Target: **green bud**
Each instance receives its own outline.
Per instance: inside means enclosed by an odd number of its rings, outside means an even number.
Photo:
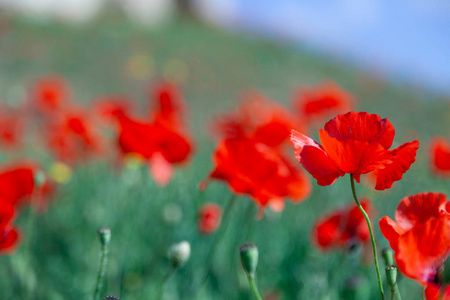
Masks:
[[[189,242],[185,241],[182,241],[182,242],[175,244],[169,249],[168,253],[168,257],[171,263],[174,268],[179,268],[183,266],[188,260],[189,259],[191,250]]]
[[[385,261],[385,265],[388,266],[394,265],[394,251],[389,248],[387,248],[382,251],[382,254]]]
[[[38,170],[34,175],[34,183],[37,187],[41,187],[45,184],[46,178],[46,176],[44,172],[40,170]]]
[[[391,288],[395,286],[397,279],[397,268],[395,265],[391,265],[385,268],[386,273],[387,281]]]
[[[447,258],[442,268],[441,275],[443,282],[446,285],[450,283],[450,257],[448,258]]]
[[[240,247],[240,253],[241,263],[248,276],[253,277],[254,277],[258,262],[258,249],[255,244],[250,243],[246,243]]]
[[[111,232],[110,228],[106,227],[101,227],[98,231],[100,239],[101,244],[102,246],[106,246],[109,244],[111,237]]]

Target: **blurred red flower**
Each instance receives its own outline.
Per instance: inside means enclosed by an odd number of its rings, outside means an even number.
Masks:
[[[126,98],[121,96],[109,95],[100,97],[94,101],[94,107],[95,115],[103,122],[108,122],[106,123],[115,122],[119,118],[130,114],[133,107],[133,102]]]
[[[297,168],[277,150],[262,143],[256,143],[253,139],[247,138],[238,138],[234,139],[224,139],[219,143],[213,156],[215,168],[209,176],[210,179],[222,180],[227,182],[232,191],[238,194],[248,194],[259,206],[265,208],[269,203],[274,203],[276,207],[283,204],[282,199],[288,197],[298,202],[304,199],[310,194],[311,188],[310,182],[303,172]]]
[[[63,108],[67,104],[69,99],[70,99],[71,93],[69,85],[63,77],[56,75],[51,75],[37,79],[32,88],[30,97],[33,107],[42,113],[47,114],[53,114]]]
[[[396,222],[388,217],[383,217],[379,222],[381,231],[384,236],[389,242],[391,247],[395,252],[395,257],[399,270],[407,276],[414,279],[427,286],[427,299],[439,299],[434,294],[439,294],[439,290],[443,283],[440,274],[440,270],[450,253],[450,215],[448,212],[450,208],[450,202],[447,202],[445,194],[428,192],[409,196],[402,199],[396,211],[395,216]],[[449,291],[448,286],[445,290]]]
[[[6,254],[10,253],[15,250],[19,240],[19,233],[11,224],[15,216],[15,211],[14,207],[10,204],[1,200],[0,201],[0,254]]]
[[[186,109],[184,101],[177,87],[169,82],[158,82],[153,88],[150,96],[151,104],[151,111],[150,115],[152,120],[156,123],[161,123],[167,126],[176,127],[180,127],[184,125],[183,118],[186,113]]]
[[[336,179],[346,173],[352,174],[359,184],[361,175],[374,171],[376,178],[375,190],[383,190],[391,187],[394,181],[399,181],[415,160],[416,151],[420,145],[418,141],[406,143],[399,147],[392,150],[388,150],[392,145],[395,133],[394,126],[386,119],[382,119],[377,115],[364,112],[350,112],[343,115],[339,115],[325,124],[324,129],[319,130],[319,136],[322,146],[310,138],[294,130],[291,133],[291,140],[294,145],[296,158],[311,175],[316,179],[318,184],[323,186],[333,184]]]
[[[323,250],[328,250],[337,247],[349,248],[354,245],[360,243],[364,243],[370,239],[370,233],[367,224],[363,215],[355,203],[344,208],[337,209],[330,214],[319,219],[314,226],[312,236],[315,243]],[[372,211],[371,202],[367,199],[362,198],[361,201],[361,205],[370,217]]]
[[[0,170],[0,202],[4,202],[16,207],[21,206],[32,201],[37,201],[33,203],[39,209],[44,209],[46,206],[46,199],[54,192],[54,186],[47,179],[38,186],[36,184],[36,179],[37,173],[41,171],[37,164],[30,162],[21,162],[2,166]]]
[[[431,163],[431,167],[435,174],[439,175],[450,176],[450,143],[442,137],[434,137],[431,141],[430,149]]]
[[[206,203],[200,208],[198,216],[198,229],[200,233],[205,234],[210,234],[214,232],[219,228],[221,221],[222,213],[222,209],[220,205],[213,203]]]
[[[61,113],[51,122],[47,123],[46,138],[47,144],[58,160],[66,163],[73,164],[79,161],[83,161],[95,154],[99,154],[102,149],[102,139],[97,131],[96,124],[91,120],[91,116],[87,114],[87,112],[75,108],[71,108]]]
[[[294,128],[301,131],[305,130],[304,126],[296,117],[283,107],[266,99],[263,95],[254,92],[246,95],[245,100],[239,108],[238,112],[230,113],[218,119],[213,126],[213,132],[226,138],[234,138],[245,137],[254,139],[256,143],[261,143],[273,147],[277,147],[289,141],[290,131]]]
[[[0,145],[7,148],[17,147],[22,141],[23,135],[23,117],[20,112],[2,107],[0,109]]]
[[[297,92],[294,97],[294,106],[301,118],[309,123],[312,122],[322,121],[328,119],[334,115],[341,113],[345,113],[351,110],[354,105],[354,98],[351,94],[344,90],[335,83],[330,81],[309,89],[302,89]]]

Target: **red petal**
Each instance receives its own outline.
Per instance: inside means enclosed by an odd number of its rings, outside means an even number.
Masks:
[[[377,177],[375,189],[379,190],[383,190],[392,187],[393,182],[397,181],[401,179],[403,174],[407,171],[412,163],[414,163],[417,149],[419,148],[419,141],[413,141],[413,142],[405,144],[389,152],[393,156],[392,163],[384,165],[384,168],[375,170],[376,177]]]
[[[8,229],[4,229],[0,228],[0,254],[6,254],[10,253],[14,251],[18,243],[19,239],[19,232],[14,228]]]
[[[439,193],[431,193],[423,193],[409,196],[404,198],[400,203],[397,209],[395,214],[395,218],[399,224],[401,226],[406,230],[408,230],[416,224],[416,223],[425,221],[432,217],[436,217],[440,216],[440,210],[442,209],[442,205],[446,203],[446,195]]]
[[[438,174],[446,175],[450,175],[450,145],[445,139],[437,137],[432,139],[431,144],[430,150],[431,154],[431,165],[433,170]]]
[[[425,295],[427,300],[450,300],[450,285],[445,287],[444,295],[442,297],[441,294],[441,288],[439,285],[435,284],[428,284],[426,287],[425,291]]]
[[[450,249],[450,218],[446,216],[442,216],[437,218],[431,218],[424,222],[416,224],[413,228],[398,238],[398,247],[395,256],[399,268],[405,275],[418,280],[424,284],[435,281],[436,273],[439,268],[443,264],[449,253]]]
[[[379,226],[382,233],[385,238],[389,241],[391,247],[395,252],[397,248],[398,237],[406,232],[406,230],[397,223],[387,216],[382,218],[379,222]]]
[[[156,183],[160,186],[166,186],[170,181],[172,177],[173,172],[173,168],[171,164],[165,159],[161,153],[158,152],[154,154],[150,160],[150,172],[152,177]]]

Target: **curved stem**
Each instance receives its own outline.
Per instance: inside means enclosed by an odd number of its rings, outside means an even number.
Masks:
[[[172,267],[171,266],[167,273],[164,277],[160,285],[159,286],[158,297],[156,298],[160,300],[163,298],[164,292],[165,287],[167,283],[172,276],[176,269]]]
[[[354,180],[353,174],[350,174],[350,178],[352,193],[355,201],[358,207],[362,213],[363,214],[368,226],[370,234],[372,244],[374,259],[377,275],[378,280],[378,284],[382,300],[386,300],[385,299],[382,282],[380,273],[378,260],[377,256],[377,252],[375,240],[373,231],[370,219],[368,215],[364,209],[361,205],[356,195],[355,185]]]
[[[101,290],[103,286],[103,279],[104,277],[107,264],[108,245],[102,245],[102,247],[100,255],[100,261],[96,284],[94,293],[93,300],[97,300],[99,296]]]
[[[254,297],[258,300],[262,300],[262,298],[259,293],[258,289],[255,282],[254,276],[248,276],[249,283],[253,293]]]

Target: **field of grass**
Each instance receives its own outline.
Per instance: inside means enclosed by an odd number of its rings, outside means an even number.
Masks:
[[[240,265],[238,247],[246,241],[254,242],[259,248],[260,258],[257,273],[258,285],[263,295],[274,293],[281,299],[354,299],[345,293],[354,286],[358,293],[355,299],[378,299],[374,266],[370,258],[361,258],[371,249],[355,249],[352,253],[318,251],[311,242],[311,227],[317,217],[352,201],[348,177],[341,178],[332,186],[320,187],[314,182],[312,195],[300,204],[287,203],[284,212],[275,213],[268,210],[262,220],[255,220],[256,206],[248,197],[239,197],[213,259],[211,276],[204,282],[207,255],[215,239],[225,228],[210,236],[199,235],[196,227],[198,207],[205,202],[215,202],[225,207],[232,194],[225,184],[213,182],[204,192],[196,187],[212,169],[211,156],[216,141],[209,135],[209,125],[215,114],[235,108],[242,91],[251,88],[257,89],[272,99],[288,104],[295,87],[314,85],[330,78],[356,96],[358,103],[357,111],[366,111],[388,118],[397,130],[394,147],[417,138],[421,142],[416,161],[401,181],[385,192],[376,191],[361,184],[357,185],[358,195],[371,197],[377,213],[374,224],[384,215],[393,217],[396,206],[404,196],[425,191],[435,191],[450,195],[449,181],[431,176],[428,164],[428,143],[431,136],[437,134],[447,136],[450,128],[450,103],[446,99],[412,87],[400,86],[325,57],[288,45],[276,45],[248,35],[228,33],[190,20],[177,20],[158,29],[143,29],[118,16],[105,16],[92,24],[78,27],[55,23],[37,24],[21,19],[3,17],[0,27],[0,99],[12,105],[21,102],[27,87],[34,79],[47,74],[62,74],[70,83],[77,101],[85,104],[101,94],[125,94],[145,104],[148,84],[161,78],[179,81],[189,108],[190,130],[195,140],[195,154],[192,160],[176,171],[175,177],[166,188],[158,187],[148,175],[146,167],[117,169],[108,158],[95,160],[74,169],[71,180],[59,186],[56,196],[45,213],[36,215],[29,209],[22,211],[17,221],[24,238],[15,254],[0,256],[0,299],[89,299],[93,293],[100,247],[96,230],[102,226],[109,226],[112,231],[106,285],[101,295],[119,295],[122,300],[154,299],[169,268],[167,249],[174,243],[184,240],[191,242],[191,257],[186,265],[173,274],[165,287],[164,299],[251,299],[249,285]],[[52,159],[30,140],[25,149],[12,153],[5,151],[1,156],[2,163],[23,157],[33,158],[49,169]],[[420,299],[421,287],[407,278],[401,278],[399,283],[404,299]],[[380,250],[389,245],[375,225]],[[114,157],[116,149],[110,149],[108,156]]]

